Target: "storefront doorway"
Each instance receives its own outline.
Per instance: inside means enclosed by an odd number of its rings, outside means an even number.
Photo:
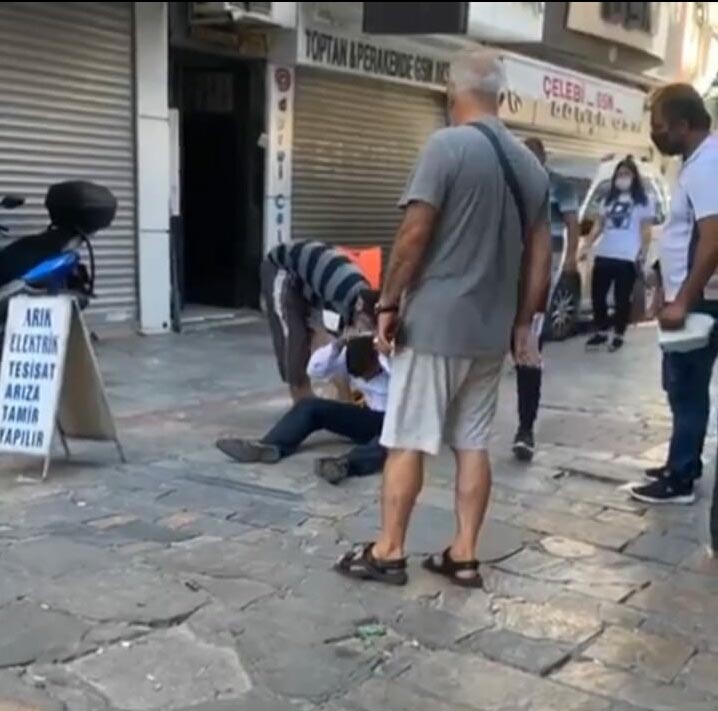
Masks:
[[[181,218],[175,239],[176,281],[183,313],[216,315],[222,310],[233,311],[244,307],[257,308],[259,304],[259,267],[262,255],[263,157],[258,141],[264,129],[264,64],[257,61],[235,61],[196,52],[178,51],[172,54],[172,105],[179,110],[179,174]]]

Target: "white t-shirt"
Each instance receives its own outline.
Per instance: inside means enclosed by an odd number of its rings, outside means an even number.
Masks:
[[[685,162],[673,190],[668,218],[661,237],[660,262],[665,294],[668,301],[674,300],[688,274],[689,254],[695,221],[718,214],[718,189],[716,182],[718,175],[718,137],[711,135],[703,141]],[[714,299],[718,297],[715,287],[716,277],[714,276],[706,290],[705,298]]]
[[[609,204],[604,201],[600,209],[600,215],[603,220],[603,227],[600,240],[596,243],[595,256],[600,257],[623,260],[631,262],[635,262],[641,247],[641,224],[653,219],[655,212],[654,207],[649,199],[645,205],[634,202],[630,194],[622,192],[616,200]]]

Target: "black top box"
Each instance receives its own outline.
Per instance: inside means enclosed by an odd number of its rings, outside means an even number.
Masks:
[[[111,191],[103,186],[85,181],[67,181],[50,186],[46,196],[45,203],[53,225],[67,230],[76,231],[85,235],[89,235],[107,227],[111,224],[115,216],[117,207],[117,201]]]

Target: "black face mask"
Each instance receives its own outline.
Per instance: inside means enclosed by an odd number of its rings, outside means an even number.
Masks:
[[[654,144],[660,153],[664,155],[671,156],[681,155],[684,151],[683,146],[677,141],[671,138],[670,134],[666,130],[661,132],[651,132],[651,139]]]

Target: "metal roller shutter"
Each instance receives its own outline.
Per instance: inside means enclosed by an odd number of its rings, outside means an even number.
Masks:
[[[112,2],[1,2],[0,7],[0,194],[17,193],[27,197],[27,205],[20,210],[0,214],[0,220],[11,228],[15,236],[43,229],[48,220],[43,204],[48,185],[65,179],[88,179],[108,186],[118,199],[118,212],[112,227],[93,238],[97,261],[97,298],[93,307],[96,319],[112,321],[131,320],[136,314],[136,283],[134,153],[132,3]]]
[[[400,215],[396,205],[419,151],[431,132],[443,124],[444,95],[387,82],[369,80],[299,67],[295,109],[293,171],[293,239],[314,239],[349,246],[391,245]]]

